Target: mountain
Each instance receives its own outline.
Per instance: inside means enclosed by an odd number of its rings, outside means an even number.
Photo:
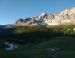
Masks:
[[[15,25],[18,26],[30,26],[41,25],[39,26],[48,25],[61,25],[65,24],[63,25],[69,24],[74,25],[75,23],[75,6],[74,8],[68,9],[65,10],[60,13],[56,14],[48,14],[45,12],[42,13],[38,16],[33,17],[24,19],[21,18],[16,21]]]

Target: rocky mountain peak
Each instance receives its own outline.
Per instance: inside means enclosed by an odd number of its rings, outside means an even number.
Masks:
[[[74,7],[70,9],[66,9],[59,14],[61,15],[66,15],[66,14],[70,15],[75,14],[75,7]]]
[[[41,18],[45,18],[48,14],[45,12],[41,13],[42,14],[38,17]]]
[[[48,14],[45,12],[43,12],[43,14],[42,12],[40,16],[44,16]]]

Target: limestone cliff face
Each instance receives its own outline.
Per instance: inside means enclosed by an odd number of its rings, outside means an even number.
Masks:
[[[44,25],[57,25],[70,24],[75,24],[75,7],[71,9],[67,9],[58,14],[54,15],[53,14],[49,14],[45,13],[45,12],[38,16],[33,17],[24,19],[19,19],[17,20],[15,25],[20,26],[28,26],[41,25],[41,26]]]

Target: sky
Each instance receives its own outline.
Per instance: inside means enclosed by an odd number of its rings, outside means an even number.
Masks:
[[[45,12],[49,14],[49,13],[53,13],[54,14],[59,13],[65,9],[67,9],[75,7],[75,0],[0,0],[0,25],[10,24],[14,24],[15,23],[17,19],[21,18],[26,19],[24,18],[31,17],[38,16],[43,12]]]

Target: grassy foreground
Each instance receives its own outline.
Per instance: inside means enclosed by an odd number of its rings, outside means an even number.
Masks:
[[[0,50],[0,58],[75,58],[75,39],[71,37],[66,37],[60,36],[62,37],[57,37],[51,39],[51,40],[40,42],[42,43],[36,44],[30,44],[24,45],[14,51],[10,52],[7,52],[1,49]]]

